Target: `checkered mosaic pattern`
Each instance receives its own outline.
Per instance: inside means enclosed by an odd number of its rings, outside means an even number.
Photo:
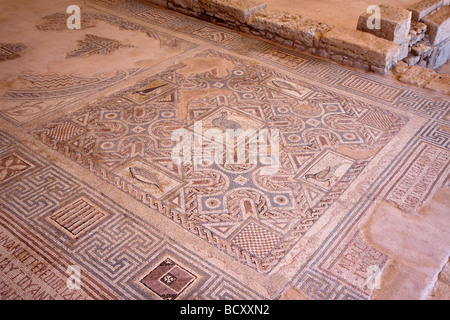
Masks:
[[[270,231],[260,226],[255,223],[249,223],[240,233],[233,238],[233,243],[239,246],[260,258],[264,258],[273,248],[276,244],[280,241],[281,237]]]

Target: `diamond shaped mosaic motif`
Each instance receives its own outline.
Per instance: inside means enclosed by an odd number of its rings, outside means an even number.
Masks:
[[[13,154],[0,159],[0,183],[4,183],[13,178],[29,170],[35,166],[32,163],[22,158],[18,154]]]
[[[196,276],[189,272],[169,258],[167,258],[141,280],[141,283],[151,290],[163,299],[168,300],[175,300],[196,278]]]

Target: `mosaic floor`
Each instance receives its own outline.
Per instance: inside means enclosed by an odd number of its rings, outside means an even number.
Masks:
[[[0,51],[2,85],[0,91],[0,299],[365,299],[402,298],[425,298],[449,257],[450,117],[450,98],[439,94],[410,88],[376,75],[364,73],[294,51],[274,44],[134,0],[92,0],[78,3],[82,8],[81,30],[67,30],[65,8],[77,1],[47,1],[26,10],[26,1],[19,1],[20,12],[5,4]],[[245,161],[205,162],[192,150],[192,161],[174,162],[173,151],[180,143],[173,139],[174,130],[205,137],[200,146],[207,147],[208,133],[217,129],[222,140],[230,126],[246,132],[278,132],[277,171],[268,173],[270,163]],[[67,285],[73,268],[79,271],[79,289]],[[241,140],[248,161],[253,136]],[[414,279],[405,292],[404,273]]]

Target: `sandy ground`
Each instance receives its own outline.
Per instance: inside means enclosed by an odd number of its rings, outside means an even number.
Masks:
[[[416,0],[390,0],[392,1],[380,0],[375,3],[372,1],[365,1],[343,0],[339,1],[331,0],[302,1],[282,0],[267,0],[268,8],[295,13],[319,20],[328,23],[339,26],[343,26],[348,28],[355,29],[357,24],[358,18],[361,14],[365,12],[370,5],[388,4],[405,9],[409,6],[419,1]]]
[[[7,60],[2,65],[1,77],[5,79],[9,76],[27,72],[38,74],[44,74],[50,72],[56,72],[66,74],[75,74],[79,76],[89,76],[93,74],[101,74],[108,76],[114,75],[117,71],[140,66],[151,66],[183,51],[182,45],[172,48],[164,44],[171,39],[156,39],[149,37],[143,32],[127,31],[103,21],[93,21],[87,28],[80,30],[50,30],[43,32],[35,27],[45,21],[41,18],[56,12],[65,12],[68,6],[74,4],[82,8],[87,5],[82,1],[65,0],[61,1],[48,0],[40,1],[38,6],[27,5],[27,0],[10,1],[6,0],[0,0],[2,11],[0,15],[0,38],[2,43],[15,43],[19,42],[27,44],[27,49],[22,53],[23,59]],[[89,34],[104,38],[117,40],[124,46],[108,55],[88,55],[66,59],[67,53],[76,50],[79,46],[78,42],[83,40]],[[152,51],[152,55],[147,54]]]

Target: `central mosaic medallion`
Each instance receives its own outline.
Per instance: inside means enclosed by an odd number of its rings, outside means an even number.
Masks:
[[[208,71],[193,73],[184,72],[189,66],[189,60],[105,98],[33,132],[38,138],[104,179],[230,255],[262,272],[269,272],[342,194],[375,156],[395,135],[408,120],[404,117],[314,85],[291,78],[267,68],[214,51],[207,51],[194,58],[209,61],[224,61],[229,66],[225,72],[217,72],[219,66]],[[267,174],[265,163],[209,163],[198,161],[179,163],[173,161],[172,152],[177,144],[172,138],[173,131],[182,129],[195,135],[198,121],[202,123],[202,135],[212,129],[224,134],[227,128],[246,130],[275,130],[279,133],[278,168],[276,173]],[[177,275],[171,273],[154,280],[170,287],[179,282]],[[244,142],[244,147],[251,143],[249,139]]]

